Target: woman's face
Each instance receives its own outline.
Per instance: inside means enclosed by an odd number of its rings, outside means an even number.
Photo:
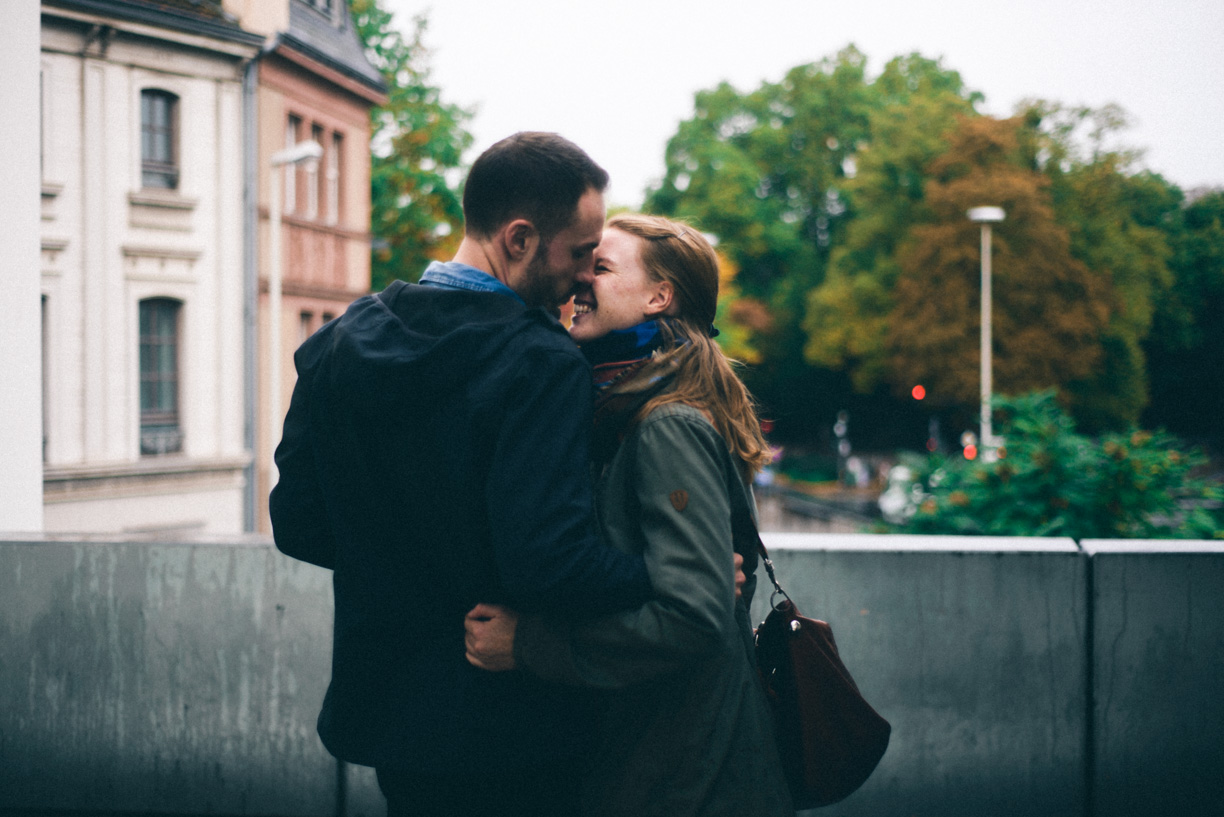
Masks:
[[[594,277],[590,287],[580,287],[574,299],[573,317],[570,334],[580,344],[603,336],[613,330],[626,329],[663,313],[669,303],[663,296],[668,287],[661,282],[651,280],[640,260],[640,250],[643,240],[619,229],[604,229],[601,242],[595,252]]]

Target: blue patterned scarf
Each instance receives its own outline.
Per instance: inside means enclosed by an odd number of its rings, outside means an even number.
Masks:
[[[583,344],[581,348],[593,368],[594,402],[594,429],[592,453],[597,466],[610,460],[637,413],[649,400],[669,386],[675,371],[675,356],[656,356],[656,352],[673,350],[687,341],[677,338],[677,332],[667,318],[643,322],[625,330],[615,330],[597,339]]]

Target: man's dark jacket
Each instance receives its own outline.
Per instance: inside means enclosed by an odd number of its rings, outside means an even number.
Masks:
[[[276,545],[283,553],[334,570],[335,621],[332,678],[318,723],[323,743],[338,758],[364,765],[407,769],[423,774],[538,765],[576,751],[584,733],[583,692],[545,684],[519,672],[489,673],[471,667],[464,658],[464,615],[476,602],[492,602],[556,616],[589,615],[636,605],[648,597],[649,583],[642,563],[600,543],[593,520],[588,458],[592,386],[587,363],[556,319],[505,294],[461,291],[396,282],[379,294],[363,298],[305,342],[295,354],[298,379],[275,458],[281,475],[269,501]]]

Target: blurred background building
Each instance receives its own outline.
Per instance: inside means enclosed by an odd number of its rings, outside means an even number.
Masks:
[[[38,321],[18,325],[37,326],[40,370],[43,525],[47,531],[230,533],[266,528],[267,467],[274,442],[259,408],[269,403],[267,310],[270,156],[286,146],[312,139],[324,148],[321,160],[282,174],[284,300],[279,387],[286,405],[293,381],[292,353],[299,341],[369,288],[369,107],[384,97],[381,79],[365,58],[343,0],[49,0],[41,5],[37,138],[41,189]],[[6,403],[5,412],[29,414],[27,408]],[[0,528],[31,527],[29,518]]]
[[[258,82],[251,119],[257,129],[254,181],[258,192],[257,228],[247,233],[258,236],[259,322],[258,360],[268,361],[271,353],[268,294],[270,269],[270,185],[276,181],[281,185],[281,257],[284,297],[280,318],[278,400],[271,400],[269,379],[259,376],[254,467],[248,481],[250,487],[248,528],[270,533],[266,498],[271,486],[269,467],[276,442],[269,430],[280,427],[280,417],[268,418],[269,410],[284,416],[295,379],[291,355],[304,339],[370,289],[369,221],[370,217],[370,107],[386,100],[381,74],[367,61],[344,0],[227,0],[226,5],[242,15],[244,26],[266,37],[266,46],[257,68]],[[319,161],[288,166],[272,171],[272,154],[309,139],[323,148]]]

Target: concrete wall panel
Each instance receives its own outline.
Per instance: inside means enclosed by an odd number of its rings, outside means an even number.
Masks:
[[[315,734],[315,720],[330,673],[331,574],[284,557],[265,545],[17,542],[0,542],[0,779],[0,807],[174,813],[328,815],[336,813],[336,766]]]
[[[1085,542],[1084,547],[1092,556],[1094,574],[1095,706],[1095,813],[1104,817],[1168,815],[1214,817],[1224,814],[1224,557],[1224,543],[1136,542]]]
[[[1084,771],[1086,652],[1083,560],[1070,540],[1016,540],[957,537],[781,536],[765,535],[781,583],[804,614],[831,622],[843,659],[867,699],[893,724],[890,747],[873,777],[844,803],[819,811],[823,815],[891,814],[971,817],[1017,815],[1083,815],[1085,800]],[[769,588],[762,571],[753,619],[759,622],[767,610]]]

